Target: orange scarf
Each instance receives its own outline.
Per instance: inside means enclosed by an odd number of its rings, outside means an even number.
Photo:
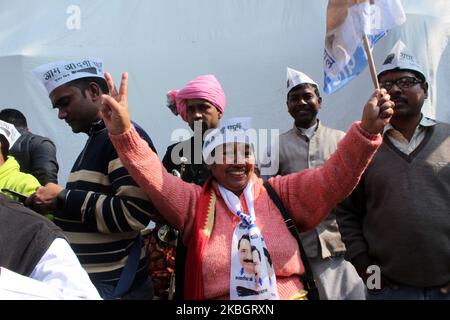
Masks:
[[[213,179],[210,177],[205,183],[201,192],[197,208],[195,219],[193,234],[188,244],[185,274],[184,297],[188,300],[205,300],[204,293],[202,269],[204,253],[213,229],[215,214],[215,205],[217,196],[212,186]]]

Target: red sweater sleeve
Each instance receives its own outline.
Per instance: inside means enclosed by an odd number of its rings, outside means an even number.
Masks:
[[[279,176],[269,179],[269,181],[281,198],[284,204],[293,217],[300,231],[305,231],[314,228],[328,215],[332,208],[347,197],[357,185],[364,171],[382,142],[381,134],[372,135],[364,131],[358,122],[353,124],[348,132],[339,144],[337,149],[322,167],[309,169],[283,176]]]
[[[149,148],[147,144],[139,135],[133,126],[128,131],[120,135],[109,135],[112,142],[122,162],[132,177],[144,191],[164,218],[168,220],[171,224],[181,232],[185,241],[189,237],[193,227],[194,217],[201,190],[201,187],[194,184],[187,183],[167,172],[157,155]]]

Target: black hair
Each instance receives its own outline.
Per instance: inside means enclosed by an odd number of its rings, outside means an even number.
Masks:
[[[6,159],[9,154],[9,143],[5,136],[1,134],[0,133],[0,137],[1,151],[2,155],[5,161],[6,161]]]
[[[8,108],[7,108],[0,111],[0,120],[13,124],[16,128],[26,128],[28,127],[26,118],[19,110]]]
[[[272,261],[270,255],[268,251],[265,247],[263,247],[264,255],[265,255],[268,262],[269,262],[270,266],[272,266]]]
[[[251,246],[251,252],[256,251],[258,253],[259,261],[263,261],[261,259],[261,254],[257,248],[255,247],[257,246]]]
[[[426,81],[425,76],[421,73],[417,71],[413,70],[409,70],[408,68],[408,71],[412,73],[418,78],[422,80],[424,84]]]
[[[318,87],[316,85],[309,83],[302,83],[292,88],[288,93],[288,98],[290,94],[295,88],[295,90],[304,88],[305,87],[309,87],[313,88],[315,93],[318,98],[322,98],[321,97]]]
[[[238,243],[238,251],[240,248],[241,240],[245,239],[249,241],[250,243],[250,239],[249,234],[244,234],[241,238]]]
[[[86,97],[85,92],[88,88],[90,83],[94,82],[95,83],[99,86],[103,93],[104,94],[109,94],[109,89],[106,81],[104,78],[96,77],[86,77],[78,79],[69,82],[65,85],[72,86],[79,88],[82,93],[84,97]]]
[[[403,71],[412,73],[418,78],[424,82],[422,83],[426,83],[426,80],[425,75],[418,71],[410,69],[405,69],[397,67],[397,68],[392,69],[381,72],[377,77],[379,81],[380,77],[388,72],[393,71]]]

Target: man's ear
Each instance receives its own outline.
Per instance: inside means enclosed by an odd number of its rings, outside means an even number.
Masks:
[[[318,97],[318,101],[320,105],[321,108],[322,101],[322,97],[320,96]]]
[[[219,120],[222,119],[223,115],[222,111],[221,113],[220,111],[218,117]]]
[[[95,101],[99,99],[102,94],[102,92],[98,84],[94,82],[90,82],[88,88],[85,90],[87,90],[92,101]]]
[[[428,97],[428,92],[429,86],[427,82],[424,82],[422,86],[423,89],[425,94],[425,99],[429,98]]]

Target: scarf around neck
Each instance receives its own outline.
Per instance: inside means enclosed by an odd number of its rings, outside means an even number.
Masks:
[[[232,264],[230,272],[230,299],[278,299],[276,283],[276,279],[273,267],[269,262],[271,259],[260,232],[256,225],[253,202],[253,195],[251,195],[254,186],[250,182],[247,191],[247,196],[246,201],[249,207],[250,215],[241,212],[241,221],[236,228],[233,235]],[[185,279],[184,298],[187,300],[205,300],[203,283],[204,284],[202,271],[203,263],[203,259],[208,241],[211,236],[215,217],[215,205],[217,200],[217,196],[212,184],[214,178],[210,177],[205,183],[202,189],[197,207],[194,225],[193,235],[187,244],[188,248],[187,253]],[[251,245],[258,249],[259,253],[258,258],[261,263],[256,267],[258,274],[254,274],[252,280],[244,279],[237,280],[245,283],[235,284],[233,281],[234,288],[231,286],[231,273],[237,273],[237,277],[246,277],[245,272],[248,268],[244,269],[242,266],[238,268],[233,268],[233,261],[239,261],[239,254],[236,249],[238,241],[236,233],[238,229],[252,236],[256,234],[256,238],[252,239]],[[238,214],[230,206],[231,191],[225,189],[219,185],[219,189],[224,200],[230,210],[234,214]],[[247,218],[253,216],[254,224]],[[263,291],[256,295],[252,294],[255,291]],[[225,197],[221,190],[222,188],[225,192]],[[251,225],[251,230],[247,228]]]
[[[279,299],[277,288],[275,272],[271,263],[271,259],[261,232],[256,222],[256,215],[254,206],[253,187],[253,182],[249,181],[243,192],[248,209],[248,213],[243,212],[243,206],[239,197],[232,192],[219,185],[219,190],[225,203],[230,211],[240,218],[240,223],[234,228],[231,254],[230,287],[230,300],[268,300]]]

